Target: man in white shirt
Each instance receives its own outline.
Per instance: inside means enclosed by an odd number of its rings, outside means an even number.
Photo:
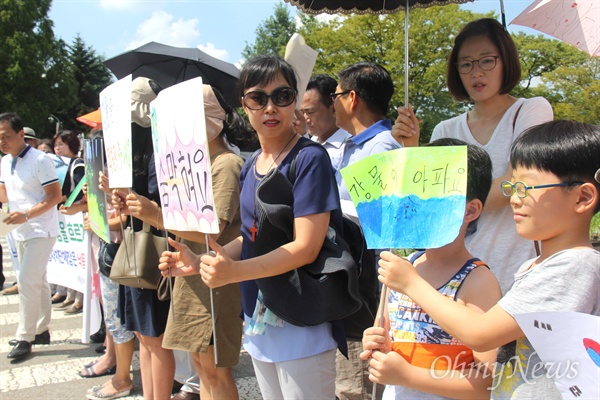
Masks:
[[[50,288],[47,279],[46,266],[58,233],[58,224],[56,205],[61,201],[61,187],[52,160],[42,152],[33,148],[25,142],[23,123],[16,113],[1,113],[0,118],[0,151],[6,155],[1,159],[0,186],[0,203],[9,202],[10,213],[3,223],[20,225],[12,231],[17,246],[20,268],[18,275],[20,304],[19,311],[19,322],[14,347],[8,355],[8,359],[19,360],[25,358],[31,353],[32,344],[47,344],[51,341],[48,329],[51,316]]]
[[[337,86],[337,81],[333,78],[325,74],[312,76],[303,97],[300,110],[305,118],[307,131],[312,137],[311,139],[321,144],[327,151],[332,160],[336,158],[340,152],[343,144],[351,135],[343,129],[337,127],[336,120],[335,111],[331,97],[331,93],[334,93]]]

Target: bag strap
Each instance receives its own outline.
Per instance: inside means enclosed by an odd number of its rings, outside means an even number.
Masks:
[[[518,108],[516,112],[514,117],[512,126],[513,130],[513,136],[514,138],[516,123],[517,119],[520,111],[524,104],[521,104]]]
[[[291,162],[287,177],[290,182],[294,184],[296,176],[296,159],[302,150],[307,147],[316,146],[320,148],[326,152],[323,146],[318,143],[311,140],[308,140],[301,143],[300,147],[297,152],[294,156]],[[259,149],[254,152],[247,160],[245,166],[242,170],[240,175],[241,179],[245,179],[249,169],[255,161],[259,154],[260,154],[261,150]]]
[[[514,117],[512,126],[513,130],[513,142],[515,138],[515,132],[516,122],[520,111],[524,104],[524,103],[520,105],[517,110]],[[537,256],[540,256],[541,253],[538,241],[535,241],[534,239],[534,243],[535,251]]]
[[[248,171],[257,158],[261,151],[261,149],[258,149],[247,159],[243,169],[241,170],[240,175],[241,180],[245,180],[246,174],[247,176]]]
[[[308,147],[316,146],[320,148],[324,151],[326,151],[322,145],[318,143],[311,140],[309,140],[302,143],[298,151],[294,156],[291,162],[290,167],[288,171],[288,179],[292,184],[293,185],[295,181],[296,177],[296,159],[302,150]]]

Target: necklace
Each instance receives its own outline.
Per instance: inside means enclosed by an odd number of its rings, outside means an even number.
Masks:
[[[251,241],[255,243],[256,236],[258,232],[256,212],[256,190],[257,182],[262,180],[267,173],[274,167],[277,161],[282,154],[288,146],[293,140],[297,135],[292,131],[291,137],[281,150],[277,155],[270,166],[267,171],[263,176],[264,177],[259,177],[256,168],[256,164],[257,160],[255,160],[253,167],[253,173],[255,178],[254,185],[254,207],[253,224],[250,229],[251,235]]]

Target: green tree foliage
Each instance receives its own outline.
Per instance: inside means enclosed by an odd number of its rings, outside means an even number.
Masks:
[[[64,118],[64,111],[76,101],[76,93],[73,77],[64,42],[55,40],[52,28],[54,23],[46,17],[52,0],[0,0],[0,70],[0,82],[2,82],[2,93],[0,97],[0,111],[14,111],[20,114],[29,126],[35,129],[39,136],[50,136],[54,130],[48,120],[49,112]]]
[[[569,45],[557,40],[534,35],[519,33],[513,36],[518,47],[522,66],[522,81],[512,92],[513,96],[522,97],[544,96],[553,105],[556,118],[571,119],[598,124],[600,120],[600,61]],[[433,129],[440,121],[457,115],[470,108],[469,102],[455,102],[447,91],[446,83],[447,58],[456,35],[466,23],[479,18],[496,16],[492,13],[483,14],[462,10],[456,4],[409,10],[409,99],[421,121],[421,142],[428,142]],[[314,17],[300,14],[300,32],[310,46],[319,51],[314,73],[325,73],[335,76],[338,71],[355,62],[364,60],[377,62],[386,67],[392,76],[395,86],[395,93],[392,99],[392,106],[402,105],[404,101],[404,12],[384,16],[360,15],[338,18],[326,23]],[[388,116],[393,119],[398,115],[392,107]]]
[[[600,58],[587,57],[581,62],[560,65],[555,69],[542,75],[541,84],[533,88],[533,92],[548,99],[554,108],[555,119],[568,119],[600,125]]]
[[[246,45],[241,55],[247,60],[259,55],[278,55],[283,56],[285,51],[285,47],[291,37],[296,31],[296,27],[294,19],[290,14],[288,7],[282,3],[278,3],[274,8],[274,14],[266,19],[263,23],[258,26],[256,30],[256,38],[254,44],[250,45],[246,41]]]
[[[112,82],[112,76],[110,71],[103,63],[103,58],[96,53],[90,46],[86,46],[82,38],[78,35],[68,47],[69,59],[72,64],[74,78],[77,84],[78,98],[78,102],[71,107],[68,111],[68,120],[74,122],[77,117],[99,108],[99,93]]]
[[[309,45],[319,51],[320,55],[315,66],[315,73],[326,73],[334,76],[338,71],[355,62],[362,61],[372,61],[383,65],[390,73],[394,81],[395,93],[392,99],[389,117],[394,119],[397,114],[394,108],[404,104],[404,52],[404,36],[405,16],[403,12],[383,16],[359,15],[336,19],[329,23],[318,22],[314,17],[301,17],[302,26],[299,30]],[[454,37],[463,25],[474,19],[492,16],[491,14],[478,14],[462,10],[456,5],[409,10],[409,100],[422,120],[422,142],[428,142],[433,127],[440,121],[452,117],[465,110],[466,105],[454,101],[446,89],[445,77],[446,71],[446,62]]]

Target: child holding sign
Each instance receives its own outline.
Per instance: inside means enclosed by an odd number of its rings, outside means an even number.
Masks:
[[[592,248],[589,238],[590,220],[600,209],[599,195],[600,183],[595,177],[600,166],[600,129],[592,125],[568,121],[555,121],[532,127],[516,140],[511,151],[512,179],[501,184],[502,193],[509,198],[518,234],[526,239],[541,241],[541,255],[524,263],[515,275],[515,281],[509,291],[498,303],[482,315],[456,302],[449,301],[439,293],[407,262],[388,252],[383,253],[379,271],[381,282],[409,296],[429,314],[440,327],[474,350],[488,351],[500,346],[491,398],[562,398],[552,379],[553,373],[539,357],[515,319],[515,315],[523,313],[558,311],[600,315],[600,253]],[[380,381],[380,370],[386,361],[376,349],[385,348],[386,337],[369,334],[365,340],[366,348],[374,353],[370,362],[373,369],[372,380]],[[412,374],[401,383],[413,386],[421,380]]]
[[[387,384],[383,398],[388,399],[456,397],[488,397],[487,388],[492,384],[492,374],[486,368],[496,359],[494,348],[484,352],[473,351],[439,327],[424,310],[405,294],[389,289],[382,293],[381,301],[387,304],[383,329],[377,320],[375,327],[365,330],[363,338],[364,351],[360,357],[366,360],[370,358],[370,379],[375,382]],[[463,222],[458,236],[453,242],[442,247],[415,253],[409,258],[414,270],[435,290],[446,299],[450,299],[478,313],[484,313],[500,299],[501,293],[498,282],[487,266],[469,253],[464,244],[469,226],[475,224],[481,212],[491,185],[492,170],[491,161],[484,149],[468,144],[467,153],[468,160],[467,199]],[[467,144],[457,139],[440,139],[429,145],[445,146]],[[392,258],[399,258],[390,253],[386,253]]]

